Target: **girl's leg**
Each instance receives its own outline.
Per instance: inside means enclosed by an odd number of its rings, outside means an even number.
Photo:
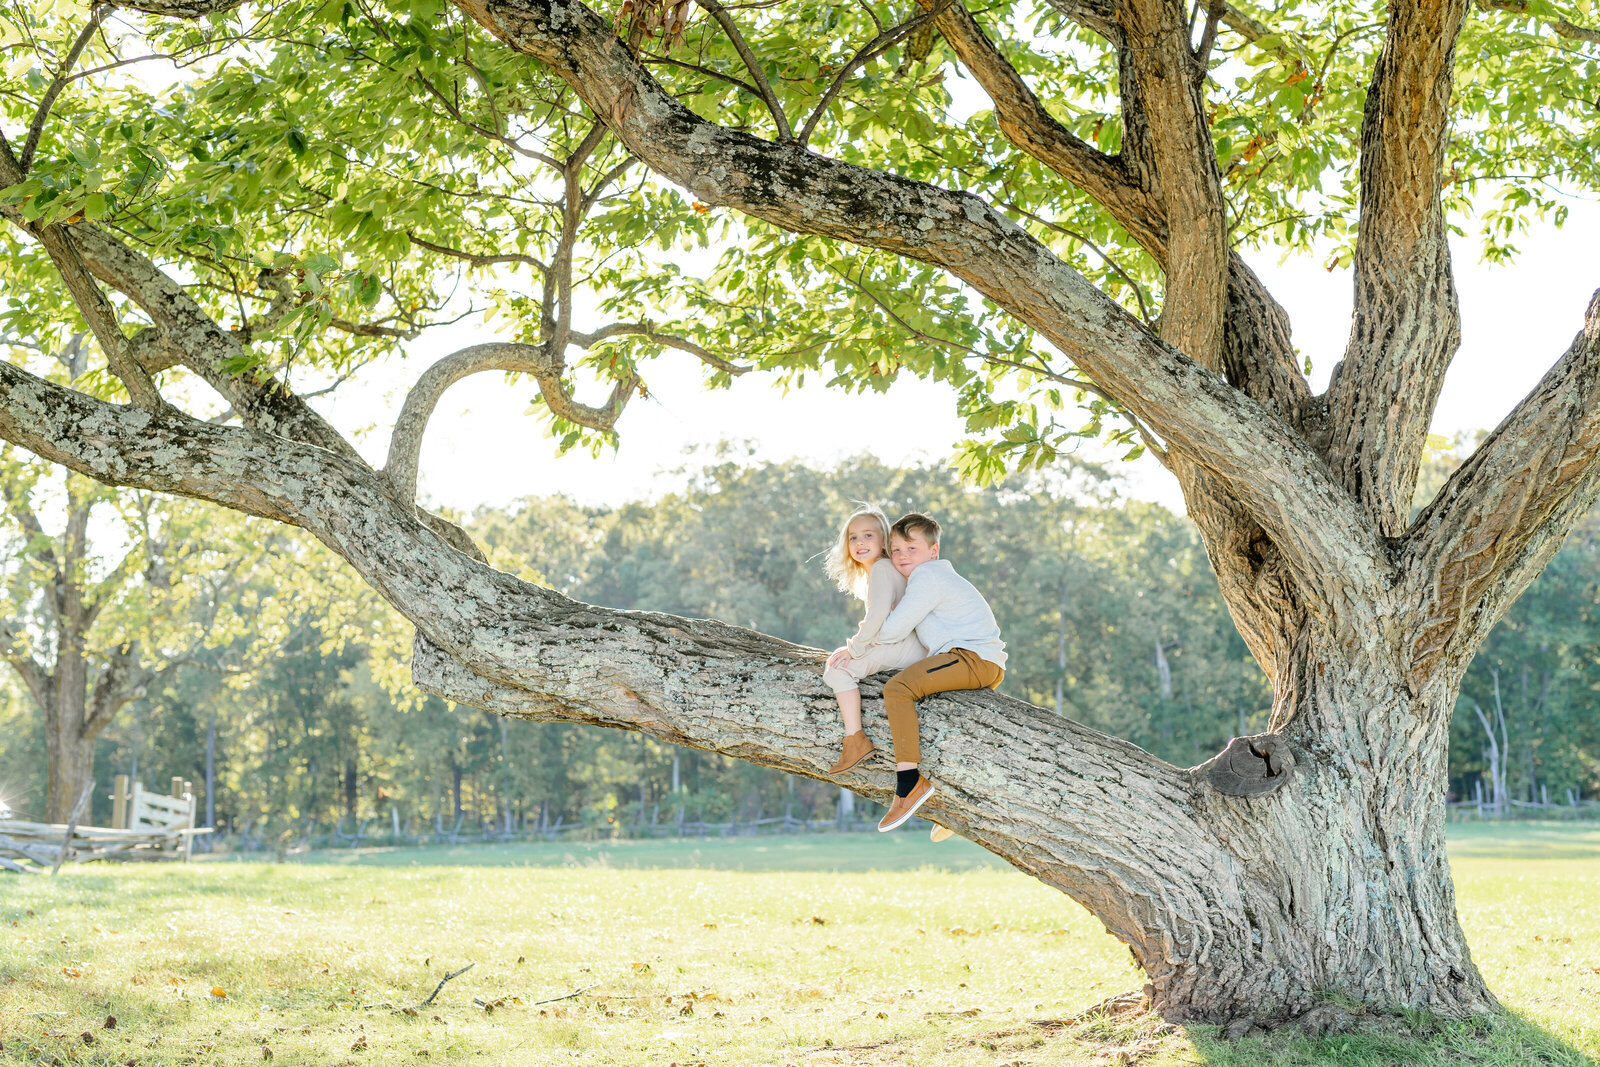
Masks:
[[[844,727],[844,734],[849,735],[862,731],[861,714],[861,696],[858,688],[834,693],[840,706]]]

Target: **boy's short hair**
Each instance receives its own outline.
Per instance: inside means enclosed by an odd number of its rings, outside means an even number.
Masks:
[[[933,517],[921,513],[911,512],[900,517],[890,528],[890,537],[897,536],[909,540],[912,535],[920,533],[930,546],[936,546],[940,543],[941,526]]]

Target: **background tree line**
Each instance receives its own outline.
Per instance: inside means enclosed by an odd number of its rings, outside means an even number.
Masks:
[[[111,606],[80,641],[88,700],[110,672],[137,673],[141,683],[87,741],[99,785],[122,772],[156,785],[176,775],[196,782],[208,821],[236,831],[377,820],[377,829],[582,822],[604,832],[641,817],[746,820],[787,810],[797,817],[833,817],[838,791],[744,763],[591,727],[507,721],[415,692],[405,680],[409,633],[393,613],[309,538],[192,503],[95,492],[110,518],[95,527],[70,483],[12,459],[6,553],[13,659],[26,648],[42,670],[61,654],[49,606],[63,578],[39,561],[76,554],[77,582],[96,588]],[[1188,766],[1217,752],[1230,736],[1265,727],[1270,690],[1229,619],[1190,522],[1157,505],[1125,498],[1105,471],[1080,463],[978,489],[941,467],[890,468],[862,456],[829,469],[761,461],[728,445],[683,472],[683,490],[613,508],[580,506],[563,497],[533,498],[475,514],[466,523],[495,564],[590,603],[721,619],[825,649],[851,632],[858,608],[823,578],[820,557],[855,500],[876,500],[888,510],[926,509],[948,524],[942,553],[991,597],[1012,657],[1004,689]],[[1493,802],[1590,795],[1600,787],[1600,519],[1590,517],[1499,627],[1470,670],[1451,735],[1452,792]],[[24,818],[45,814],[47,710],[15,668],[0,691],[0,796]],[[1436,480],[1454,463],[1452,451],[1429,460]],[[102,787],[93,817],[109,816]],[[37,487],[51,476],[60,483],[53,496]]]

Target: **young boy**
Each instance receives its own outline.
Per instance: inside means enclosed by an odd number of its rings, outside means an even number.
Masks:
[[[912,512],[900,518],[890,529],[890,553],[893,566],[908,579],[905,595],[881,626],[877,641],[884,644],[905,640],[914,632],[931,654],[895,675],[882,689],[897,760],[896,798],[879,825],[880,832],[894,829],[910,818],[935,790],[933,784],[919,774],[920,750],[915,701],[937,692],[998,687],[1003,678],[1006,653],[993,613],[980,593],[939,556],[940,525],[930,516]]]

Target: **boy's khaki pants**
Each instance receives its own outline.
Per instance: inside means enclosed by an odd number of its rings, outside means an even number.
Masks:
[[[921,660],[895,675],[882,689],[895,750],[895,758],[898,763],[920,763],[919,731],[915,701],[938,692],[998,687],[1004,676],[1004,669],[966,649],[957,648]]]

